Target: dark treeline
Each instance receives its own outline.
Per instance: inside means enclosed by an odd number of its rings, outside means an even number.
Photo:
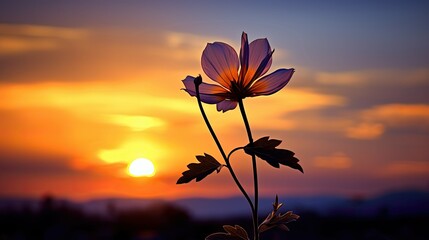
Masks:
[[[78,207],[50,197],[44,197],[40,202],[40,206],[36,209],[29,207],[0,209],[0,240],[43,239],[47,240],[68,239],[88,239],[155,240],[201,240],[209,234],[218,231],[222,231],[222,224],[228,224],[233,225],[238,224],[250,230],[250,221],[246,218],[242,218],[202,221],[193,219],[187,211],[170,204],[164,203],[154,204],[144,209],[118,211],[114,205],[109,205],[107,210],[108,214],[103,216],[86,213]],[[292,231],[286,232],[274,229],[262,234],[262,239],[279,240],[288,239],[307,240],[311,239],[330,240],[340,239],[349,240],[385,240],[398,240],[403,239],[424,240],[429,239],[427,228],[429,221],[429,216],[410,216],[392,217],[386,212],[382,212],[376,217],[367,218],[363,217],[333,216],[323,216],[310,212],[299,213],[301,219],[288,225]]]

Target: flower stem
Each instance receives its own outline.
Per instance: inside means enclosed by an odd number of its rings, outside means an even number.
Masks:
[[[225,161],[227,167],[234,181],[246,199],[251,209],[253,218],[255,215],[255,209],[253,204],[249,196],[239,181],[230,163],[229,156],[230,158],[231,153],[242,148],[235,149],[230,153],[228,157],[227,156],[224,151],[211,125],[208,119],[201,102],[199,91],[199,84],[195,81],[196,96],[198,103],[199,108],[203,118],[209,131],[211,134],[221,154]]]
[[[252,154],[253,177],[254,179],[254,209],[253,216],[254,236],[254,240],[259,240],[258,221],[258,194],[259,196],[258,189],[258,178],[257,169],[256,158],[254,154]],[[248,136],[249,144],[253,144],[253,139],[250,127],[244,107],[244,105],[242,100],[241,98],[238,102],[241,114],[245,125],[246,131]]]

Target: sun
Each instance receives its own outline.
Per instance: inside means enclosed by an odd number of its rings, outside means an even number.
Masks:
[[[143,158],[138,158],[131,162],[128,166],[128,174],[133,177],[151,177],[155,175],[155,168],[153,164],[150,160]]]

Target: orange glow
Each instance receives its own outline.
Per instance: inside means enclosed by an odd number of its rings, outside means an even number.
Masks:
[[[201,69],[201,53],[208,42],[218,41],[239,44],[238,39],[227,39],[233,36],[213,36],[189,32],[185,33],[168,31],[154,26],[152,30],[117,28],[73,28],[49,26],[10,24],[0,24],[0,59],[2,63],[0,86],[0,165],[0,195],[37,196],[47,193],[77,199],[118,196],[150,198],[209,197],[222,197],[240,194],[225,167],[220,173],[209,176],[200,183],[192,182],[185,186],[175,184],[188,164],[196,161],[195,155],[212,154],[219,162],[223,160],[202,119],[195,99],[182,90],[185,76],[201,74],[206,82],[212,83]],[[268,169],[265,162],[261,161],[261,185],[269,186],[266,194],[288,192],[290,185],[284,176],[297,179],[296,192],[310,193],[316,191],[311,182],[321,180],[326,176],[316,171],[358,171],[370,169],[384,169],[387,176],[428,175],[428,165],[420,162],[427,158],[426,135],[429,128],[429,104],[393,98],[394,103],[383,102],[370,103],[371,97],[363,104],[351,98],[367,86],[372,86],[380,79],[407,79],[403,82],[394,80],[399,87],[425,83],[427,74],[427,69],[403,70],[354,70],[332,73],[293,64],[292,59],[298,56],[296,52],[281,46],[276,46],[275,64],[271,69],[294,67],[297,71],[288,86],[272,96],[243,99],[254,139],[266,136],[283,140],[282,146],[294,151],[307,172],[304,176],[290,174],[289,169]],[[204,104],[204,108],[226,152],[248,143],[239,109],[224,113],[217,112],[215,105]],[[252,189],[251,172],[248,156],[240,152],[232,157],[232,164],[246,189]],[[131,163],[141,157],[149,159],[157,167],[154,177],[131,178],[128,171]],[[398,154],[389,152],[386,158],[381,152],[392,148],[409,152]],[[406,162],[387,162],[397,155],[400,159],[411,158]],[[405,141],[401,140],[410,128],[414,131]],[[361,171],[362,177],[370,175],[372,171]],[[367,151],[369,143],[378,148]],[[271,43],[282,43],[279,38]],[[379,150],[378,145],[388,145]]]
[[[111,149],[103,149],[98,152],[98,157],[106,163],[110,164],[115,163],[128,163],[132,161],[136,158],[142,155],[147,156],[147,158],[153,159],[162,158],[169,154],[165,152],[162,147],[152,143],[151,141],[135,139],[131,140],[133,141],[128,141],[121,145],[117,148]]]

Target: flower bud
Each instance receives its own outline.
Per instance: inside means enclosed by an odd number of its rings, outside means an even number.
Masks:
[[[198,75],[194,80],[195,87],[196,86],[198,86],[202,83],[202,79],[201,75]]]

